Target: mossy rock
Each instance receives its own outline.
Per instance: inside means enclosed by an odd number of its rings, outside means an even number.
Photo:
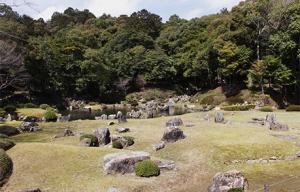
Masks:
[[[11,126],[3,125],[5,126],[0,126],[0,134],[5,134],[3,135],[11,136],[19,134],[21,132],[16,128]]]
[[[136,175],[142,177],[146,177],[159,176],[160,174],[160,169],[156,163],[151,160],[145,160],[136,164],[135,171]]]
[[[13,163],[10,157],[6,154],[4,150],[0,149],[0,186],[2,186],[7,182],[13,171]]]
[[[80,136],[80,141],[81,141],[86,138],[92,139],[91,140],[91,142],[90,147],[98,147],[99,145],[99,144],[98,140],[96,136],[92,134],[85,134]]]
[[[8,150],[15,146],[15,144],[11,139],[5,138],[0,138],[0,148],[6,151],[7,150]]]
[[[113,141],[112,143],[112,147],[118,149],[123,149],[123,146],[121,142],[117,140],[118,141]]]

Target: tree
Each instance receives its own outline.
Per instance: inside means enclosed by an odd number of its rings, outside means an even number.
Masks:
[[[24,64],[23,62],[23,58],[21,54],[17,52],[17,46],[15,42],[7,42],[3,40],[0,40],[0,99],[3,99],[10,92],[25,85],[28,77],[25,72]]]

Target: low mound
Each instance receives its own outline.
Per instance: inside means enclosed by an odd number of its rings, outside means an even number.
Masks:
[[[7,150],[8,150],[15,146],[15,143],[11,140],[7,138],[0,138],[0,148],[6,151]]]
[[[0,152],[0,186],[4,185],[7,182],[13,171],[13,163],[10,157],[6,154],[4,150],[1,149]]]
[[[18,129],[14,127],[5,125],[4,126],[0,126],[0,134],[5,134],[3,135],[11,136],[16,135],[20,133]]]

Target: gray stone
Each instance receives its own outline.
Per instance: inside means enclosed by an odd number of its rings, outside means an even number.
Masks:
[[[217,173],[213,178],[213,182],[208,189],[208,192],[226,192],[230,190],[230,189],[239,188],[246,190],[248,189],[248,184],[247,180],[240,171],[235,170],[231,170],[231,171]]]
[[[224,123],[224,114],[221,112],[216,112],[215,115],[215,123]]]
[[[128,132],[131,130],[128,128],[118,128],[115,130],[119,133],[123,133]]]
[[[103,114],[99,117],[103,120],[107,120],[108,118],[109,117],[105,114]]]
[[[297,158],[300,158],[300,151],[296,153]]]
[[[165,131],[163,136],[162,141],[169,142],[175,142],[181,139],[185,139],[186,137],[183,133],[183,131],[178,127],[167,127]]]
[[[107,192],[119,192],[119,190],[118,189],[114,187],[109,187],[111,188],[108,188]]]
[[[41,192],[43,191],[38,188],[32,188],[34,189],[28,189],[20,190],[17,192]]]
[[[166,127],[172,127],[176,126],[176,127],[184,125],[183,124],[183,122],[181,118],[175,117],[171,119],[169,119],[166,123]]]
[[[120,173],[124,174],[126,173],[130,173],[134,172],[135,166],[135,165],[137,162],[145,160],[150,159],[150,154],[146,152],[141,151],[137,151],[135,152],[121,153],[117,153],[109,154],[104,157],[103,164],[103,169],[105,173],[109,174]]]
[[[99,143],[99,145],[105,145],[109,144],[111,140],[110,137],[110,132],[108,128],[98,128],[94,130],[93,133],[97,138]]]
[[[114,135],[111,137],[112,143],[117,142],[119,142],[122,146],[122,148],[125,148],[130,146],[134,144],[134,141],[133,143],[129,141],[129,140],[122,136]]]
[[[7,121],[12,121],[12,118],[10,114],[8,114],[6,120]]]
[[[23,132],[33,132],[42,130],[37,123],[33,122],[24,122],[19,126],[19,130]]]
[[[275,131],[288,131],[289,129],[288,125],[286,124],[284,124],[276,122],[274,123],[270,123],[269,126],[270,130]]]
[[[124,114],[120,111],[118,111],[116,117],[118,119],[122,117],[123,115]]]
[[[155,144],[153,145],[153,149],[156,151],[163,149],[165,147],[165,143],[163,142],[159,142],[161,143]]]
[[[175,169],[176,166],[174,161],[166,161],[156,160],[155,162],[160,169],[163,170],[171,170]]]
[[[112,114],[108,116],[108,118],[109,120],[116,119],[117,115],[116,114]]]
[[[205,121],[209,121],[210,120],[209,115],[210,114],[206,114],[203,118]]]
[[[266,115],[266,119],[265,119],[267,123],[271,124],[272,123],[276,123],[277,120],[276,115],[275,113],[271,113]]]
[[[71,117],[70,113],[69,115],[65,116],[61,116],[57,118],[57,122],[69,122]]]

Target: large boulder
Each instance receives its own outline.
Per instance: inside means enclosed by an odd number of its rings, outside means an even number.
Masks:
[[[108,174],[121,173],[121,174],[130,173],[134,172],[135,166],[136,163],[145,160],[150,159],[150,154],[146,152],[140,151],[135,151],[137,152],[121,153],[117,153],[109,154],[104,157],[103,166],[104,172]]]
[[[93,133],[97,138],[98,140],[99,145],[105,145],[109,144],[111,140],[110,137],[110,132],[108,128],[98,128],[94,130]]]
[[[216,112],[215,115],[215,123],[223,123],[225,119],[224,118],[224,114],[221,112]]]
[[[181,139],[184,139],[186,137],[183,132],[179,127],[167,127],[165,131],[163,136],[162,141],[167,142],[175,142]]]
[[[35,122],[24,122],[19,126],[19,130],[23,132],[31,132],[40,131],[41,129],[37,123]]]
[[[181,118],[175,117],[171,119],[169,119],[166,123],[166,127],[176,127],[184,125],[183,124],[183,122]]]
[[[5,134],[3,135],[11,136],[19,134],[21,132],[16,128],[11,126],[3,125],[5,126],[0,126],[0,134]]]
[[[245,190],[248,188],[248,184],[247,180],[240,171],[235,170],[231,170],[231,171],[217,173],[213,178],[213,182],[209,188],[208,187],[208,192],[226,192],[230,190],[231,189],[241,189]]]
[[[273,123],[270,123],[269,126],[270,130],[275,131],[288,131],[289,129],[289,128],[287,124],[284,124],[277,122]]]
[[[6,154],[4,150],[0,149],[0,186],[2,186],[7,182],[13,171],[13,163],[10,157]]]

